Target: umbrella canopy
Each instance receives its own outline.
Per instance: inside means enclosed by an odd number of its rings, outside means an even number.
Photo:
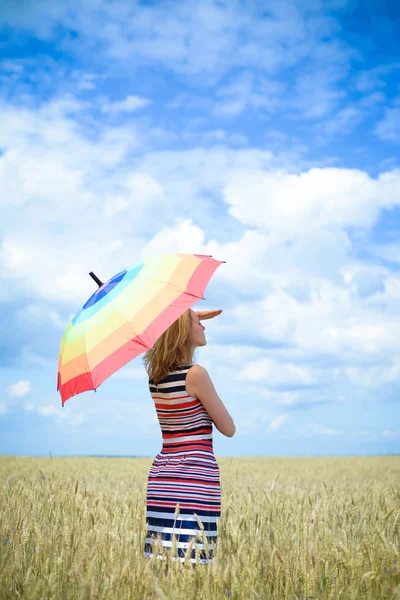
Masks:
[[[151,348],[166,329],[197,301],[204,298],[204,291],[213,273],[223,261],[217,261],[210,256],[181,254],[166,254],[154,257],[116,275],[99,287],[73,319],[65,331],[61,344],[58,365],[58,389],[61,395],[62,405],[71,397],[85,391],[93,390],[124,365],[140,354]]]

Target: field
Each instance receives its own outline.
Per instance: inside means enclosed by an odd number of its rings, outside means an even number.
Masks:
[[[400,599],[400,457],[326,458],[220,458],[222,490],[222,514],[217,556],[213,565],[199,565],[195,568],[177,562],[148,559],[142,556],[145,534],[145,492],[151,459],[105,458],[37,458],[2,456],[0,463],[0,600],[21,599],[179,599],[312,599]]]

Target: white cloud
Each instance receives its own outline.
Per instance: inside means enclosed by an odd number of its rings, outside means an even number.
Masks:
[[[54,359],[52,356],[51,358],[42,356],[39,352],[33,351],[32,352],[29,346],[26,342],[21,349],[20,361],[23,366],[28,368],[33,367],[43,369],[50,369],[54,368]]]
[[[288,421],[290,409],[382,397],[379,390],[394,387],[400,376],[399,277],[392,265],[400,261],[398,245],[369,245],[382,209],[394,209],[400,202],[400,171],[393,170],[374,177],[361,169],[326,168],[326,164],[339,164],[339,158],[322,152],[310,159],[313,146],[347,133],[368,118],[370,123],[390,93],[386,78],[399,65],[379,66],[357,77],[351,61],[364,58],[341,40],[341,27],[336,15],[346,0],[318,0],[302,3],[293,0],[269,1],[267,12],[262,3],[192,2],[174,4],[92,0],[77,7],[73,0],[58,3],[40,0],[20,11],[12,0],[3,0],[4,22],[19,34],[23,30],[54,45],[69,61],[24,59],[1,61],[2,79],[16,106],[0,106],[0,203],[5,216],[0,223],[0,254],[1,300],[13,307],[9,325],[20,333],[20,363],[53,372],[55,363],[30,344],[33,337],[48,347],[45,337],[58,338],[69,320],[96,288],[87,271],[94,270],[102,280],[150,254],[161,252],[202,252],[227,261],[214,276],[207,301],[224,307],[222,318],[206,325],[210,346],[200,351],[222,391],[254,398],[254,410],[240,404],[235,419],[244,432],[275,431]],[[27,411],[66,425],[90,422],[94,435],[130,434],[133,423],[141,432],[159,433],[153,407],[141,403],[143,367],[130,366],[115,374],[115,379],[128,381],[135,405],[97,394],[94,413],[89,402],[75,415],[75,400],[62,410],[49,398],[26,403]],[[376,140],[397,141],[399,137],[397,101],[393,102],[375,129]],[[355,140],[348,139],[353,164],[373,164],[374,150],[358,148]],[[309,435],[336,436],[341,430],[313,423],[306,429]],[[372,171],[380,164],[388,171],[397,161],[379,156]],[[121,73],[125,73],[123,95],[119,95]],[[149,86],[137,80],[149,72]],[[231,127],[222,130],[217,116]],[[155,95],[144,98],[146,85]],[[59,31],[75,32],[60,38]],[[286,149],[274,156],[273,148]]]
[[[324,119],[323,122],[316,125],[316,129],[319,133],[322,132],[330,139],[334,135],[338,133],[342,134],[351,132],[365,117],[364,113],[358,108],[360,107],[348,105],[338,111],[329,119]]]
[[[360,367],[349,366],[344,369],[350,383],[356,387],[372,390],[378,390],[385,384],[398,381],[400,377],[400,354],[396,354],[391,357],[391,361],[386,361],[382,363],[374,365],[367,365]]]
[[[132,192],[132,198],[135,203],[142,204],[149,203],[161,198],[162,199],[164,195],[164,191],[161,185],[152,177],[148,173],[135,172],[127,177],[126,184],[127,189]]]
[[[89,81],[82,81],[78,83],[78,90],[92,90],[96,88],[95,84],[93,82]]]
[[[62,50],[85,58],[95,55],[97,63],[122,65],[130,71],[144,65],[172,70],[190,77],[201,76],[202,86],[214,86],[225,74],[245,69],[263,74],[269,84],[244,95],[225,101],[221,109],[227,114],[239,114],[245,104],[270,111],[277,98],[273,90],[287,69],[301,73],[304,68],[311,75],[301,76],[292,95],[291,107],[316,117],[323,115],[333,108],[343,92],[339,87],[349,70],[349,64],[354,55],[353,50],[339,39],[340,26],[334,16],[339,4],[319,1],[303,4],[290,0],[269,2],[267,12],[261,4],[220,3],[214,0],[201,3],[188,2],[171,5],[158,4],[146,5],[124,2],[110,4],[102,0],[82,4],[79,8],[70,0],[55,6],[47,0],[36,2],[34,11],[27,7],[22,11],[17,11],[10,0],[3,7],[3,19],[10,27],[26,29],[42,39],[59,42],[59,27],[75,32],[74,38],[62,37]],[[263,100],[263,96],[269,96],[267,104]]]
[[[380,362],[390,356],[389,365],[400,350],[399,341],[400,330],[394,317],[400,291],[400,285],[395,283],[396,277],[388,277],[385,286],[385,293],[380,293],[375,304],[365,302],[365,296],[354,295],[351,283],[348,288],[341,282],[333,283],[307,272],[307,266],[299,259],[294,245],[291,254],[299,270],[285,272],[285,263],[280,262],[269,269],[257,270],[257,264],[250,263],[255,274],[245,277],[244,284],[252,290],[253,296],[240,298],[241,290],[237,277],[238,264],[230,260],[222,247],[219,252],[209,252],[229,261],[220,268],[216,276],[222,281],[229,280],[229,290],[239,296],[234,304],[227,307],[223,319],[215,325],[217,332],[229,338],[248,340],[253,339],[268,345],[282,345],[280,361],[285,362],[285,353],[290,360],[288,349],[297,348],[298,352],[292,359],[295,363],[300,359],[309,361],[311,357],[326,356],[336,357],[350,365],[373,356]],[[310,373],[300,376],[300,371],[296,371],[298,377],[311,382],[314,376]],[[381,301],[385,301],[388,309],[386,313],[381,310]],[[268,253],[264,253],[264,266],[269,264]],[[301,279],[301,269],[304,274],[302,287],[296,281]],[[290,370],[289,379],[295,378],[295,372]],[[323,254],[321,253],[321,268],[323,268]],[[276,348],[272,351],[276,357],[278,352]],[[327,269],[326,277],[330,276]]]
[[[383,173],[376,179],[371,178],[364,172],[357,170],[330,168],[313,168],[307,172],[299,174],[280,172],[245,171],[234,173],[224,190],[224,197],[231,215],[247,226],[265,228],[273,237],[283,241],[299,238],[324,229],[331,230],[336,228],[355,227],[369,227],[376,221],[380,208],[388,208],[400,203],[400,172]]]
[[[72,426],[79,426],[83,424],[86,419],[84,415],[79,413],[72,413],[68,411],[64,408],[58,408],[52,404],[36,404],[32,402],[26,402],[24,405],[25,410],[28,412],[35,412],[40,415],[46,417],[54,418],[59,424],[65,423]]]
[[[266,173],[264,177],[275,178],[275,195],[256,196],[251,189],[241,197],[239,219],[252,228],[233,242],[219,243],[214,240],[207,241],[204,229],[188,219],[178,220],[175,226],[159,230],[145,248],[145,252],[173,251],[202,252],[227,261],[218,271],[215,278],[225,290],[227,304],[222,318],[210,328],[216,339],[225,339],[227,344],[264,344],[265,348],[254,361],[254,354],[246,354],[243,347],[236,360],[226,346],[220,346],[216,354],[207,350],[210,364],[215,360],[233,381],[262,382],[263,394],[268,393],[268,386],[282,388],[272,396],[274,404],[289,405],[324,401],[320,394],[286,390],[284,386],[334,386],[326,394],[333,400],[348,396],[350,383],[361,392],[364,385],[355,381],[367,363],[374,376],[362,379],[371,382],[371,389],[395,378],[398,370],[394,359],[400,351],[400,330],[394,317],[400,296],[400,283],[397,276],[384,267],[367,265],[350,257],[353,243],[345,231],[347,226],[360,225],[367,229],[376,221],[382,206],[387,206],[398,198],[399,175],[396,171],[372,180],[364,172],[335,169],[318,169],[314,184],[308,182],[302,191],[302,176],[291,176],[285,173]],[[269,233],[263,227],[269,220],[264,215],[266,199],[269,203],[273,217]],[[293,226],[281,231],[287,213],[294,212],[292,219]],[[331,368],[318,366],[319,357],[332,362]],[[239,177],[243,170],[229,170],[231,178]],[[294,180],[289,188],[291,195],[287,193],[286,177]],[[298,196],[304,197],[304,210],[298,206]],[[308,225],[311,220],[317,220],[312,232]],[[242,187],[254,179],[246,176]],[[382,311],[382,302],[386,302],[386,312]]]
[[[249,108],[256,111],[274,112],[278,105],[285,88],[284,83],[263,77],[257,78],[252,72],[243,72],[233,81],[229,85],[221,86],[217,91],[217,101],[213,109],[213,113],[217,116],[230,117],[236,117],[245,110]]]
[[[121,266],[137,263],[146,232],[159,230],[161,213],[164,225],[175,223],[177,211],[190,214],[200,222],[211,203],[205,199],[210,190],[219,188],[229,177],[232,168],[250,163],[261,166],[271,159],[271,153],[245,150],[236,152],[225,148],[184,152],[141,153],[140,164],[127,170],[124,163],[118,165],[128,150],[132,151],[138,145],[135,133],[122,128],[104,129],[95,142],[84,136],[84,130],[79,130],[73,120],[62,116],[65,104],[53,102],[52,108],[45,105],[37,112],[7,108],[3,111],[4,122],[0,141],[7,149],[0,159],[4,189],[0,197],[7,202],[8,210],[13,211],[19,205],[23,211],[3,236],[0,251],[0,263],[4,276],[20,282],[47,300],[59,299],[65,302],[83,302],[93,289],[86,272],[100,267],[104,278],[120,270]],[[65,261],[65,248],[68,248],[68,261]],[[42,276],[38,278],[39,263]]]
[[[355,438],[370,438],[372,434],[371,433],[370,431],[366,430],[361,430],[363,431],[354,432],[350,435]]]
[[[20,73],[23,69],[23,65],[19,63],[20,62],[13,60],[8,59],[0,61],[0,70],[9,71],[7,72],[16,73]]]
[[[378,122],[374,130],[375,135],[382,140],[396,143],[400,141],[400,107],[395,107],[391,108],[385,108],[384,118]]]
[[[284,415],[279,415],[273,419],[270,423],[270,426],[269,426],[272,431],[275,431],[281,427],[289,418],[290,417],[286,414],[282,414]]]
[[[321,119],[337,109],[339,104],[347,94],[339,85],[340,79],[345,77],[346,72],[341,69],[337,72],[334,68],[329,67],[325,70],[321,64],[319,69],[307,74],[300,71],[290,104],[293,109],[300,112],[305,118],[312,119]]]
[[[376,92],[364,96],[356,102],[350,101],[322,121],[317,122],[313,129],[320,135],[326,136],[326,141],[331,141],[333,136],[338,134],[343,135],[350,133],[364,121],[374,119],[377,107],[384,104],[386,100],[386,96],[381,92]]]
[[[129,113],[138,111],[138,110],[147,106],[150,104],[150,100],[136,96],[127,96],[124,100],[120,101],[112,102],[106,102],[103,104],[101,109],[103,113],[109,113],[113,114],[124,113]]]
[[[190,219],[181,218],[177,220],[176,225],[172,227],[163,228],[151,238],[151,240],[143,247],[142,256],[150,256],[154,254],[174,252],[191,253],[201,253],[204,243],[205,236],[203,230],[199,227],[193,224]]]
[[[206,146],[212,144],[222,144],[233,147],[238,147],[247,146],[249,142],[248,137],[242,134],[227,131],[226,129],[212,129],[206,132],[203,128],[203,123],[194,120],[187,123],[187,127],[181,131],[181,140],[193,145],[202,146]]]
[[[124,182],[124,190],[119,195],[115,194],[111,194],[105,197],[104,204],[104,218],[111,221],[116,221],[115,217],[131,219],[135,214],[139,215],[146,212],[146,206],[150,211],[153,206],[155,212],[164,200],[164,191],[161,185],[152,177],[146,173],[136,172],[126,175]],[[123,245],[119,241],[120,247]]]
[[[343,435],[344,431],[333,428],[327,427],[326,426],[314,423],[310,423],[304,427],[298,428],[297,431],[299,435],[308,437],[313,436],[319,436],[319,435],[323,436],[334,437]]]
[[[0,197],[10,214],[19,206],[23,211],[2,236],[0,248],[0,268],[2,276],[18,282],[47,300],[60,299],[64,302],[84,302],[93,289],[86,273],[99,267],[109,278],[125,264],[126,260],[115,258],[122,253],[130,257],[128,264],[135,261],[142,243],[141,232],[136,230],[130,240],[125,239],[124,248],[118,237],[123,231],[125,225],[104,228],[104,220],[111,189],[123,190],[124,200],[129,203],[130,217],[137,221],[139,213],[143,214],[143,209],[135,206],[131,198],[142,193],[144,202],[157,191],[151,180],[130,179],[119,172],[113,176],[106,175],[102,170],[115,169],[128,147],[136,146],[135,132],[113,128],[105,129],[94,143],[79,132],[71,119],[52,115],[54,111],[44,107],[38,112],[6,108],[3,112],[3,126],[0,135],[0,144],[7,149],[0,159],[0,170],[3,174]],[[146,197],[146,181],[149,190]],[[68,262],[65,256],[68,249]]]
[[[301,390],[278,390],[260,389],[259,392],[260,396],[268,405],[271,404],[278,406],[290,408],[300,404],[312,405],[313,401],[313,396],[308,390],[305,392]]]
[[[368,298],[378,293],[384,293],[386,289],[386,283],[388,279],[388,274],[385,269],[377,267],[370,266],[365,268],[355,267],[352,273],[350,267],[344,276],[344,280],[359,298]]]
[[[329,397],[342,396],[358,374],[343,367],[362,369],[365,362],[373,363],[378,382],[392,381],[398,369],[394,357],[400,354],[400,327],[394,317],[400,296],[400,282],[386,267],[370,267],[352,256],[353,242],[347,231],[348,227],[369,230],[378,220],[381,209],[394,207],[399,199],[400,173],[396,170],[374,178],[361,170],[318,168],[298,172],[286,157],[254,149],[234,150],[221,146],[180,151],[142,151],[136,156],[137,143],[122,128],[100,129],[96,143],[79,130],[72,118],[64,116],[65,105],[42,107],[39,112],[7,109],[7,151],[0,159],[10,183],[7,210],[16,216],[3,236],[0,254],[1,275],[18,283],[30,301],[25,316],[19,315],[21,326],[45,317],[46,310],[54,327],[62,330],[73,305],[77,310],[95,289],[87,273],[92,269],[103,280],[147,255],[162,252],[201,252],[228,261],[216,272],[214,291],[224,302],[224,319],[212,326],[220,344],[216,360],[235,386],[261,388],[261,395],[272,391],[275,405],[290,406],[322,400],[316,393],[305,396],[300,388],[326,384]],[[28,174],[17,168],[24,156],[33,161]],[[43,165],[48,160],[57,177],[47,178]],[[231,358],[226,345],[235,343],[239,358]],[[331,369],[317,364],[319,357],[332,362]],[[23,349],[31,362],[42,360]],[[127,168],[126,155],[133,157]],[[360,383],[358,393],[366,390]],[[51,133],[52,124],[58,135]]]
[[[339,50],[339,43],[333,44],[326,38],[335,28],[333,17],[325,18],[321,12],[321,6],[316,3],[308,18],[311,25],[305,28],[305,16],[300,7],[292,2],[285,2],[284,10],[281,3],[270,3],[268,17],[259,15],[257,9],[251,12],[243,10],[239,5],[219,6],[215,1],[193,6],[190,2],[173,8],[160,6],[146,7],[136,7],[133,15],[125,14],[121,25],[121,14],[109,12],[107,24],[92,22],[90,28],[91,37],[99,41],[112,58],[123,62],[135,60],[141,62],[151,61],[187,74],[219,74],[235,66],[259,69],[274,73],[307,57],[315,58],[314,51],[322,36],[326,47],[330,48],[329,61],[334,62]],[[330,63],[326,59],[325,67]]]
[[[251,364],[235,374],[235,380],[254,383],[263,381],[266,387],[273,387],[281,385],[289,386],[294,385],[300,386],[314,384],[314,379],[309,369],[303,368],[293,365],[265,358],[257,361],[253,361]]]
[[[10,385],[9,390],[9,392],[12,397],[21,398],[25,397],[27,395],[31,392],[31,384],[29,380],[21,380],[14,384]]]
[[[400,430],[395,430],[397,431],[386,429],[383,434],[385,436],[383,437],[396,438],[400,438]]]
[[[396,243],[389,243],[385,244],[371,246],[371,249],[374,255],[381,257],[388,261],[395,263],[400,263],[400,244]]]
[[[388,63],[368,70],[360,71],[356,74],[355,79],[357,89],[361,92],[368,92],[375,89],[381,89],[387,87],[387,81],[385,81],[388,75],[400,68],[400,63]]]
[[[27,330],[38,329],[42,328],[47,329],[50,323],[56,330],[64,330],[69,321],[63,319],[57,311],[53,309],[51,305],[45,304],[26,304],[23,308],[16,311],[16,318],[19,326]]]

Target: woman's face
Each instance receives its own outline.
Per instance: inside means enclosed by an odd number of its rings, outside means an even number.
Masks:
[[[194,311],[190,309],[191,323],[190,340],[193,348],[201,346],[205,346],[207,343],[204,332],[205,328],[200,321],[198,315]]]

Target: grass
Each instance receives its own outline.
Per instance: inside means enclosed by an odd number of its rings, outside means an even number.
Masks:
[[[0,456],[0,600],[23,599],[113,599],[244,599],[261,598],[281,600],[287,599],[400,600],[400,457],[324,458],[220,458],[222,490],[222,517],[220,523],[217,555],[214,564],[192,567],[175,562],[166,563],[144,557],[146,484],[151,459],[107,458],[37,458]]]

